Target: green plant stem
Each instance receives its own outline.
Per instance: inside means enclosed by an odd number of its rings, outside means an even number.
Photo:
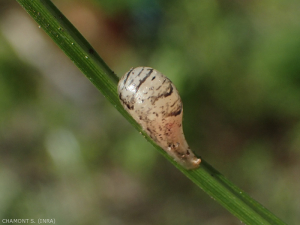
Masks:
[[[54,5],[50,0],[16,0],[39,25],[78,67],[85,75],[103,94],[114,106],[138,131],[142,133],[147,140],[155,146],[158,151],[162,154],[184,174],[203,190],[243,222],[250,225],[256,225],[269,224],[273,225],[286,224],[265,208],[233,184],[211,166],[203,159],[199,168],[195,170],[186,170],[169,157],[166,152],[154,143],[146,134],[142,129],[123,108],[119,101],[117,93],[117,86],[118,78],[105,63],[92,47],[76,29]]]

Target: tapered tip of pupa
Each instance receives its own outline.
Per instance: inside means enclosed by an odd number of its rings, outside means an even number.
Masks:
[[[197,156],[194,156],[184,160],[182,158],[180,161],[176,160],[178,163],[182,165],[185,169],[189,170],[193,170],[199,168],[201,161],[201,159],[196,157]]]
[[[202,159],[198,158],[194,157],[196,158],[192,160],[191,163],[191,167],[187,169],[196,169],[200,166],[201,160]]]

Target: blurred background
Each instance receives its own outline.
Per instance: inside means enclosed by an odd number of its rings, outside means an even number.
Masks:
[[[144,0],[52,0],[56,5],[87,39],[111,68],[120,77],[133,66],[151,66],[168,76],[176,84],[184,103],[184,130],[191,149],[280,218],[289,224],[300,224],[300,42],[300,1],[218,0],[190,1]],[[241,223],[185,177],[155,150],[114,108],[15,1],[0,0],[0,218],[19,219],[55,218],[57,224],[168,225],[184,224],[235,225]]]

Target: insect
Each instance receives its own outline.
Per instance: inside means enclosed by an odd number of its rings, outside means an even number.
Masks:
[[[182,126],[183,106],[181,99],[177,90],[171,81],[159,71],[149,67],[136,67],[127,72],[120,80],[118,84],[118,93],[120,101],[127,112],[139,123],[146,133],[178,163],[187,169],[194,169],[198,167],[202,159],[196,157],[189,147],[187,143],[184,135]]]

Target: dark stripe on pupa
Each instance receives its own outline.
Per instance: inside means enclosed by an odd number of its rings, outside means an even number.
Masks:
[[[149,69],[149,73],[141,80],[140,81],[137,87],[136,86],[136,91],[137,93],[140,87],[147,79],[147,77],[148,79],[151,74],[152,74],[153,70],[154,69]]]
[[[134,71],[134,68],[130,68],[132,69],[126,74],[126,78],[125,78],[123,83],[125,87],[125,85],[129,76],[132,71],[133,69]]]

